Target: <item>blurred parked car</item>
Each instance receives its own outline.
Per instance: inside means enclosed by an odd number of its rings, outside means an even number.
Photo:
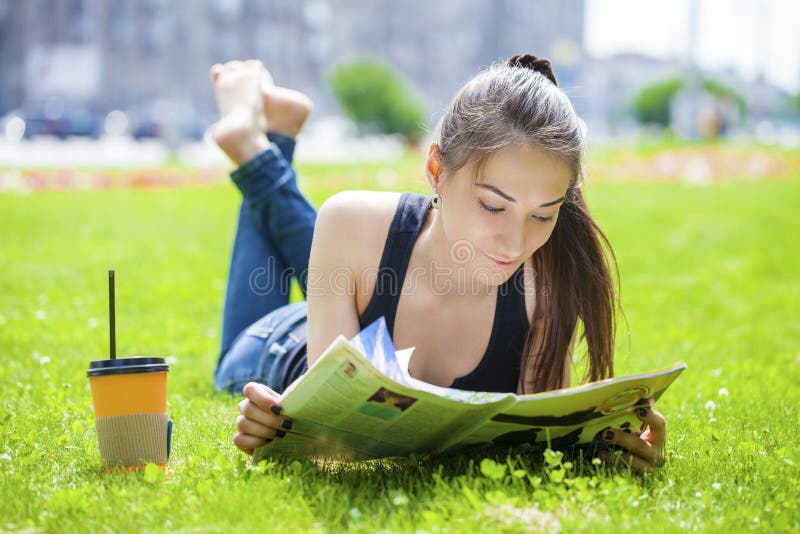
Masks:
[[[207,127],[214,120],[213,116],[203,112],[190,103],[185,101],[156,100],[148,103],[134,110],[130,115],[134,117],[132,134],[135,139],[155,138],[168,139],[173,137],[182,140],[201,140]]]
[[[90,109],[86,103],[71,101],[57,96],[44,99],[31,100],[25,103],[21,111],[21,117],[25,123],[24,134],[25,138],[44,135],[57,137],[62,139],[72,136],[86,136],[96,139],[102,134],[104,115]]]

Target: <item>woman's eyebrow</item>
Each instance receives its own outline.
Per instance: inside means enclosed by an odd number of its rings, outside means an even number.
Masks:
[[[511,202],[516,202],[516,199],[508,195],[496,187],[488,184],[475,184],[479,187],[490,190],[505,199]],[[551,201],[544,203],[538,207],[546,207],[554,205],[559,203],[563,201],[566,197],[561,197],[561,198]]]

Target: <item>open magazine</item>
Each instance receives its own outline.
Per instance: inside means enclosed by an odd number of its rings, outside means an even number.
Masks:
[[[599,431],[606,427],[616,427],[633,433],[644,427],[633,411],[640,406],[648,406],[647,398],[657,399],[687,366],[682,362],[652,372],[608,379],[574,387],[533,394],[519,395],[512,393],[474,392],[436,386],[411,377],[407,368],[413,348],[395,351],[384,320],[380,318],[350,340],[340,335],[311,367],[284,391],[280,401],[284,413],[294,421],[293,428],[282,438],[255,450],[253,461],[276,456],[361,459],[404,455],[414,452],[437,453],[483,444],[513,445],[526,443],[558,449],[591,442]]]

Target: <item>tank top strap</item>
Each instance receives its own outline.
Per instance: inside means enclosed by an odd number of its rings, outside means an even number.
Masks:
[[[505,320],[504,324],[511,322],[523,327],[526,331],[530,324],[527,309],[526,300],[526,296],[528,289],[525,285],[524,273],[525,265],[523,264],[501,288],[504,304],[503,311]]]
[[[359,317],[360,328],[364,328],[383,315],[389,332],[392,336],[397,306],[414,244],[425,220],[431,197],[417,193],[403,192],[401,196],[389,229],[376,276],[375,290],[365,310]]]

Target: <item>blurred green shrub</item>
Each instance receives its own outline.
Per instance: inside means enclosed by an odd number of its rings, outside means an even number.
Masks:
[[[423,104],[414,94],[412,88],[408,85],[386,65],[372,60],[361,60],[339,66],[331,73],[330,82],[334,93],[340,105],[349,118],[355,122],[361,132],[372,131],[388,134],[401,134],[409,144],[416,144],[421,138],[424,126],[425,112]]]
[[[686,82],[686,76],[675,76],[647,86],[640,90],[634,97],[632,101],[632,107],[634,115],[641,124],[656,124],[667,128],[670,124],[670,105],[673,97],[682,89]],[[733,101],[737,106],[740,118],[747,112],[747,106],[744,97],[732,88],[714,79],[704,78],[702,82],[703,90],[712,95],[721,99]]]
[[[672,99],[675,95],[683,86],[685,79],[680,77],[674,77],[669,79],[654,83],[641,89],[639,93],[633,98],[632,105],[634,115],[638,122],[645,124],[657,124],[668,128],[670,121],[670,104]]]
[[[707,78],[703,80],[703,89],[710,94],[719,98],[729,100],[735,103],[738,109],[740,117],[744,116],[747,111],[747,105],[743,96],[738,92],[732,88],[714,79]]]

